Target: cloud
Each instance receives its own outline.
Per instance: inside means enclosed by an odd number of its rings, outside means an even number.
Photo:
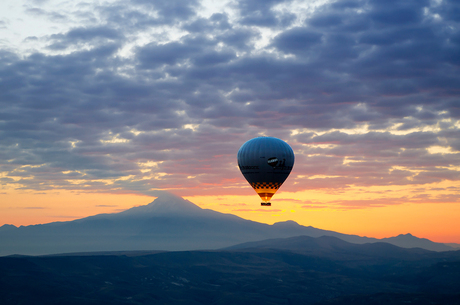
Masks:
[[[273,27],[281,25],[285,26],[289,26],[295,18],[295,15],[292,13],[280,13],[275,11],[274,7],[279,4],[289,3],[291,1],[275,0],[268,0],[264,1],[260,0],[240,0],[236,3],[236,7],[240,14],[240,18],[239,23],[243,25],[253,26],[268,27]]]
[[[166,2],[154,2],[146,0],[134,0],[133,3],[136,4],[141,4],[144,8],[148,9],[152,9],[156,11],[158,15],[162,18],[166,20],[173,21],[177,21],[186,20],[192,17],[196,14],[196,10],[198,5],[198,1],[194,0],[190,1],[186,0],[174,0]]]
[[[285,31],[274,38],[274,46],[278,49],[286,53],[296,54],[300,54],[309,51],[311,47],[321,42],[322,34],[319,32],[315,32],[303,27],[298,27]]]
[[[66,34],[57,34],[51,35],[50,40],[54,42],[48,48],[55,50],[61,49],[65,49],[76,44],[81,43],[92,43],[96,42],[99,44],[110,44],[115,41],[122,39],[122,34],[115,29],[105,26],[99,26],[95,27],[80,27],[69,30]]]
[[[247,204],[245,203],[233,203],[229,204],[221,203],[218,205],[223,206],[227,206],[231,207],[240,206],[247,206]]]
[[[0,53],[0,182],[9,188],[41,190],[70,189],[151,194],[164,189],[183,195],[242,193],[241,185],[247,186],[234,163],[238,149],[246,140],[259,135],[271,135],[285,139],[296,151],[296,164],[289,183],[283,185],[284,190],[297,191],[314,188],[343,189],[353,186],[396,185],[418,185],[446,181],[459,182],[460,122],[459,94],[460,36],[456,1],[395,1],[383,7],[379,1],[350,1],[328,2],[303,11],[295,1],[235,1],[224,10],[205,15],[200,1],[171,1],[163,3],[139,0],[96,5],[90,2],[64,11],[60,19],[44,1],[39,8],[26,8],[28,13],[66,27],[53,34],[37,36],[27,41],[37,47],[24,53],[13,48],[3,48]]]
[[[427,194],[425,189],[422,189],[420,194],[409,197],[390,197],[374,198],[364,199],[340,200],[328,202],[327,205],[329,207],[347,210],[350,209],[362,209],[372,207],[382,207],[390,205],[397,205],[409,203],[417,204],[436,203],[458,203],[460,200],[460,196],[456,194]],[[302,208],[310,208],[310,206],[302,206]],[[317,207],[321,208],[321,204]]]
[[[283,210],[277,209],[235,209],[231,211],[238,212],[268,212],[273,213],[280,212]]]

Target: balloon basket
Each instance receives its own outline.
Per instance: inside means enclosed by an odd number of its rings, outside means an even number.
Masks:
[[[261,202],[261,206],[271,206],[271,203],[269,202]]]

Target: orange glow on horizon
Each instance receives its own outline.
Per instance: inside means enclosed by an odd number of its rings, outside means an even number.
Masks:
[[[190,196],[186,198],[202,207],[225,213],[233,214],[246,219],[271,224],[282,221],[293,220],[302,225],[349,234],[379,238],[390,237],[408,233],[421,238],[426,238],[436,242],[451,243],[460,243],[460,227],[458,221],[460,214],[460,203],[449,201],[450,196],[455,196],[455,187],[450,191],[445,191],[454,183],[442,182],[424,186],[426,190],[431,188],[430,196],[420,196],[420,186],[382,186],[358,187],[341,190],[329,190],[319,189],[300,192],[279,192],[271,199],[272,207],[261,207],[257,195],[249,196]]]
[[[12,224],[16,226],[40,224],[59,221],[68,221],[103,213],[117,213],[135,206],[141,205],[145,205],[153,201],[156,197],[128,194],[98,193],[92,193],[73,191],[61,191],[35,192],[11,192],[0,194],[0,226],[4,224]]]
[[[429,196],[420,196],[417,186],[389,186],[357,187],[339,190],[335,189],[320,189],[297,192],[286,192],[281,190],[271,199],[272,207],[260,207],[260,197],[247,185],[249,195],[207,195],[183,196],[187,199],[203,208],[236,215],[245,219],[271,224],[282,221],[292,220],[302,225],[349,234],[380,238],[388,237],[409,233],[420,238],[427,238],[435,242],[460,243],[460,227],[458,221],[460,214],[460,205],[456,202],[449,201],[456,188],[450,193],[445,190],[453,183],[444,182],[425,186],[425,189],[431,189]],[[0,195],[0,224],[27,225],[73,220],[103,213],[116,213],[136,206],[150,204],[156,197],[131,194],[91,193],[74,191],[32,192],[9,191]]]
[[[348,234],[379,238],[391,237],[409,233],[420,238],[426,238],[436,242],[449,243],[460,243],[460,228],[458,224],[458,215],[460,215],[460,206],[450,203],[428,203],[406,204],[358,209],[336,209],[327,206],[318,208],[303,208],[295,203],[272,199],[272,207],[261,207],[258,198],[243,198],[230,196],[209,198],[196,196],[187,199],[203,207],[225,213],[233,214],[246,219],[270,224],[283,221],[293,220],[301,225]],[[237,202],[233,206],[232,202]]]

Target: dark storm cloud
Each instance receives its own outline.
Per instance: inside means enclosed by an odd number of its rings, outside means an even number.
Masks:
[[[231,6],[237,13],[232,18],[224,12],[199,17],[199,1],[148,1],[140,0],[93,7],[86,15],[83,11],[67,12],[65,16],[85,21],[80,25],[50,36],[38,37],[36,41],[47,41],[48,50],[25,55],[4,50],[0,52],[0,171],[1,185],[16,188],[42,190],[60,188],[152,194],[158,189],[168,189],[184,195],[243,192],[239,188],[246,184],[235,166],[237,149],[247,140],[262,133],[285,139],[297,151],[296,164],[292,179],[296,184],[287,184],[284,189],[295,191],[311,188],[346,188],[352,185],[404,185],[459,180],[458,170],[460,143],[459,137],[460,37],[459,22],[454,13],[458,8],[457,2],[392,1],[391,5],[378,1],[341,1],[320,6],[304,22],[295,8],[289,13],[274,9],[279,4],[294,4],[283,1],[238,1]],[[270,29],[278,31],[265,46],[260,47],[264,32]],[[52,12],[37,8],[28,10],[37,16],[51,17]],[[355,205],[369,205],[366,201]]]

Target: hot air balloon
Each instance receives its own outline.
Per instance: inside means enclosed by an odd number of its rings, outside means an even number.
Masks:
[[[241,146],[238,152],[237,157],[238,165],[243,175],[256,192],[258,193],[263,202],[260,204],[263,206],[271,206],[270,200],[289,175],[294,165],[294,154],[292,148],[285,142],[277,138],[271,137],[258,137],[248,141]]]

